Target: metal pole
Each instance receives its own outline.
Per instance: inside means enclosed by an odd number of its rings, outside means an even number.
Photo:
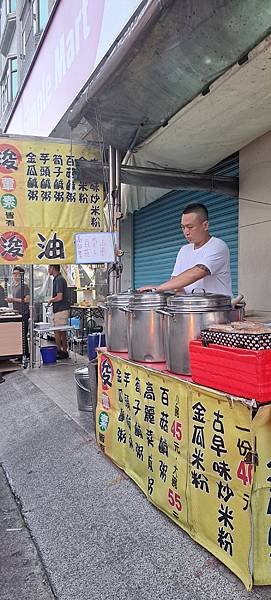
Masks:
[[[116,180],[116,149],[109,145],[109,201],[108,199],[109,217],[110,229],[112,232],[112,236],[115,229],[115,204]],[[116,276],[115,263],[113,263],[109,269],[109,275],[108,279],[109,285],[109,294],[116,293]]]
[[[33,368],[35,364],[35,350],[34,327],[34,266],[30,264],[29,277],[30,300],[29,306],[30,316],[29,326],[29,330],[30,354],[30,368]]]
[[[120,253],[121,247],[120,227],[121,209],[121,153],[117,148],[116,153],[116,191],[117,191],[115,212],[116,222],[116,230],[118,238],[118,246],[119,254],[117,257],[117,269],[116,274],[117,278],[116,281],[117,293],[121,293],[121,275],[122,271],[121,252]]]
[[[22,357],[22,361],[23,367],[26,363],[26,318],[25,320],[26,314],[25,304],[24,297],[25,299],[24,274],[24,269],[20,274],[20,287],[21,303],[22,325],[22,344],[23,350]]]

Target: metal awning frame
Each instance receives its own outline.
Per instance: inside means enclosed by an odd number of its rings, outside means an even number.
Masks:
[[[203,190],[237,198],[239,186],[237,177],[231,177],[169,169],[161,169],[142,167],[138,167],[122,164],[120,170],[120,183],[141,187],[152,187],[164,189],[178,189]],[[104,177],[105,171],[108,175],[106,181],[110,181],[110,164],[105,165],[100,161],[76,160],[76,167],[77,171],[76,178],[83,183],[96,182],[101,181]]]

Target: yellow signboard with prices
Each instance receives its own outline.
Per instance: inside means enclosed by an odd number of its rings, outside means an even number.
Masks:
[[[252,463],[246,462],[247,457],[253,453],[252,414],[251,406],[238,400],[232,401],[223,394],[209,391],[172,375],[132,363],[109,353],[100,352],[99,357],[99,376],[97,414],[97,441],[104,452],[135,481],[151,502],[165,513],[178,525],[231,569],[244,583],[249,590],[252,586],[251,552],[252,548],[252,524],[251,499],[254,471]]]
[[[260,408],[255,416],[253,420],[253,428],[255,452],[255,474],[253,486],[252,504],[253,516],[253,535],[254,539],[253,558],[254,569],[253,572],[255,585],[271,585],[271,404]]]
[[[54,138],[33,138],[0,136],[0,264],[13,264],[17,263],[32,264],[52,263],[69,264],[75,263],[74,234],[80,232],[99,232],[104,230],[103,213],[103,185],[95,183],[84,184],[75,180],[75,159],[95,160],[97,154],[86,145],[54,140]]]

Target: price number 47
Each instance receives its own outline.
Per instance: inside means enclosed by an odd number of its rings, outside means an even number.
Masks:
[[[247,464],[243,461],[240,461],[239,465],[237,469],[237,477],[242,481],[245,486],[248,484],[251,485],[252,479],[253,469],[253,465],[251,464]]]

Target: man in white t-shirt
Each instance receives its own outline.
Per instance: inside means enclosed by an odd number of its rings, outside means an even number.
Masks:
[[[155,288],[158,292],[167,291],[173,291],[191,293],[193,289],[203,289],[207,292],[232,296],[230,265],[230,255],[228,246],[224,241],[209,234],[208,225],[208,212],[206,207],[202,204],[190,204],[183,210],[181,221],[181,227],[188,244],[182,246],[177,256],[171,279]],[[153,286],[144,286],[141,291],[153,289]]]

